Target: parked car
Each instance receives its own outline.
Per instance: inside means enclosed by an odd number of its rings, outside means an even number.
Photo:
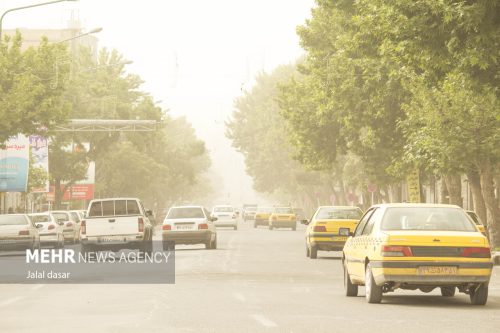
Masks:
[[[7,251],[23,251],[27,249],[35,250],[36,249],[40,249],[40,240],[38,228],[26,214],[6,214],[4,215],[0,215],[0,250]]]
[[[93,252],[103,250],[107,250],[118,251],[124,249],[136,249],[146,253],[152,253],[153,245],[152,241],[153,235],[153,227],[148,217],[152,215],[152,211],[146,211],[143,206],[140,200],[136,198],[108,198],[104,199],[96,199],[91,201],[85,219],[81,224],[81,234],[82,252]]]
[[[74,214],[72,214],[68,211],[58,210],[47,212],[52,215],[57,222],[63,222],[63,233],[65,241],[70,243],[75,244],[80,241],[80,224],[76,218],[75,220]]]
[[[162,226],[162,238],[164,250],[173,250],[177,244],[205,244],[206,249],[217,249],[217,235],[216,228],[213,222],[217,221],[217,217],[211,217],[208,211],[203,206],[180,206],[170,208]]]
[[[256,211],[258,207],[256,204],[246,204],[244,205],[243,206],[243,219],[246,223],[247,220],[254,220]]]
[[[274,207],[272,212],[269,218],[269,230],[273,230],[275,228],[290,228],[295,231],[296,229],[296,217],[291,207]]]
[[[48,213],[35,213],[33,214],[29,214],[30,219],[35,225],[38,228],[40,240],[41,245],[49,245],[55,248],[63,248],[65,243],[64,236],[64,230],[63,232],[64,224],[63,220],[57,221],[52,214]]]
[[[399,288],[413,290],[418,289],[426,293],[440,287],[441,296],[450,297],[455,295],[456,290],[469,295],[472,304],[485,305],[488,297],[488,286],[492,271],[491,251],[487,238],[481,234],[462,208],[452,205],[418,204],[384,204],[373,206],[364,214],[352,236],[347,241],[343,250],[344,284],[346,296],[358,296],[358,285],[365,285],[366,299],[369,303],[381,303],[383,293],[391,292]]]
[[[307,225],[306,234],[306,256],[312,259],[316,259],[318,251],[342,251],[345,243],[348,237],[349,232],[353,232],[362,215],[361,209],[354,206],[319,206],[311,220],[312,221],[304,220],[300,222]],[[348,228],[347,233],[341,235],[341,230]]]
[[[233,207],[228,205],[218,205],[213,207],[210,216],[218,219],[214,223],[216,227],[230,227],[237,231],[238,225],[237,216]]]

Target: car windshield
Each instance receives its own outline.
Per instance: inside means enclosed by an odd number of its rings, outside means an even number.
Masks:
[[[213,211],[216,212],[232,212],[234,211],[232,207],[214,207]]]
[[[191,218],[205,218],[205,216],[202,209],[198,207],[183,207],[181,208],[172,208],[169,212],[167,218],[168,219],[172,219]]]
[[[277,207],[279,208],[275,208],[274,212],[278,214],[292,214],[294,213],[292,209],[293,208],[287,207]]]
[[[245,208],[246,211],[253,212],[257,211],[257,207],[249,207]]]
[[[361,210],[357,208],[348,209],[334,208],[321,208],[318,213],[316,217],[318,219],[341,219],[358,220],[361,218],[362,214]]]
[[[41,215],[30,215],[30,217],[33,222],[34,223],[38,223],[51,222],[51,217],[47,214],[43,214]]]
[[[24,225],[28,224],[28,220],[22,215],[0,215],[0,225]]]
[[[477,230],[473,223],[468,219],[464,212],[457,208],[439,207],[396,207],[392,208],[388,208],[382,221],[381,230],[429,230],[452,231],[466,231],[475,232]]]
[[[262,207],[264,208],[259,208],[257,211],[257,213],[265,214],[269,214],[272,213],[273,209],[269,207]]]

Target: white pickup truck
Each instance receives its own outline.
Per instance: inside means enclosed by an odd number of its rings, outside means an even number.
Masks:
[[[140,200],[136,198],[109,198],[92,200],[90,203],[84,219],[81,223],[80,230],[82,253],[104,250],[118,251],[122,249],[137,249],[143,252],[150,253],[152,252],[153,227],[149,219],[151,212],[145,210]]]

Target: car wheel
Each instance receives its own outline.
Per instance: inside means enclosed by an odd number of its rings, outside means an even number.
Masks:
[[[306,243],[306,257],[310,258],[308,257],[310,257],[310,252],[309,247]]]
[[[255,224],[254,222],[254,228],[258,227],[257,226],[256,222]]]
[[[317,259],[317,254],[318,250],[317,246],[311,246],[310,249],[310,258],[313,259]]]
[[[211,249],[213,243],[211,239],[211,237],[209,240],[205,242],[205,248],[207,249]]]
[[[269,230],[273,230],[273,226],[271,225],[269,225]]]
[[[350,276],[348,272],[347,268],[344,264],[344,285],[345,295],[349,297],[356,297],[358,294],[358,285],[353,284],[351,281]]]
[[[455,295],[456,289],[455,287],[448,286],[446,287],[442,287],[440,288],[441,292],[441,295],[445,297],[453,297]]]
[[[84,255],[86,255],[91,252],[91,248],[87,245],[83,244],[81,244],[81,253]]]
[[[163,248],[163,250],[166,251],[171,251],[175,250],[175,242],[171,241],[164,241],[162,242]]]
[[[211,250],[212,249],[217,249],[217,236],[215,236],[215,238],[212,244]]]
[[[487,301],[488,297],[488,285],[486,284],[482,284],[478,287],[470,290],[470,299],[472,304],[475,305],[485,305]]]
[[[152,240],[146,240],[145,242],[144,240],[141,248],[141,252],[142,252],[151,256],[153,251],[153,244]]]
[[[380,303],[382,299],[382,287],[376,285],[375,281],[374,280],[370,263],[368,263],[365,273],[365,293],[366,299],[368,303]]]
[[[293,226],[292,231],[296,231],[296,227],[294,227]]]
[[[238,230],[238,227],[236,226],[234,226],[234,230]]]

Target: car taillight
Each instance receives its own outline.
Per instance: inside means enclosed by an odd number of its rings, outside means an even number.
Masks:
[[[65,224],[68,228],[69,227],[73,226],[73,223],[72,222],[68,222]]]
[[[273,221],[277,220],[277,217],[276,216],[272,216],[272,220],[275,220]]]
[[[413,256],[411,248],[407,246],[399,246],[383,245],[381,249],[381,255],[385,257],[398,257],[409,256]]]
[[[327,231],[325,226],[314,226],[313,231],[316,232],[325,232]]]
[[[82,220],[81,223],[80,227],[82,228],[80,230],[82,235],[85,235],[86,233],[86,221],[84,220]]]
[[[47,229],[50,230],[51,230],[55,229],[55,225],[51,224],[50,224]]]
[[[20,230],[18,234],[18,235],[22,236],[20,235],[29,235],[29,230]]]
[[[491,258],[491,252],[490,248],[486,247],[467,247],[462,249],[461,256],[465,257],[478,258]]]
[[[162,230],[171,230],[171,225],[165,224],[163,225],[162,226]]]
[[[200,230],[204,229],[208,229],[208,225],[206,223],[202,223],[198,225],[198,229]]]
[[[142,217],[139,217],[138,220],[138,231],[140,232],[144,232],[144,221]]]

